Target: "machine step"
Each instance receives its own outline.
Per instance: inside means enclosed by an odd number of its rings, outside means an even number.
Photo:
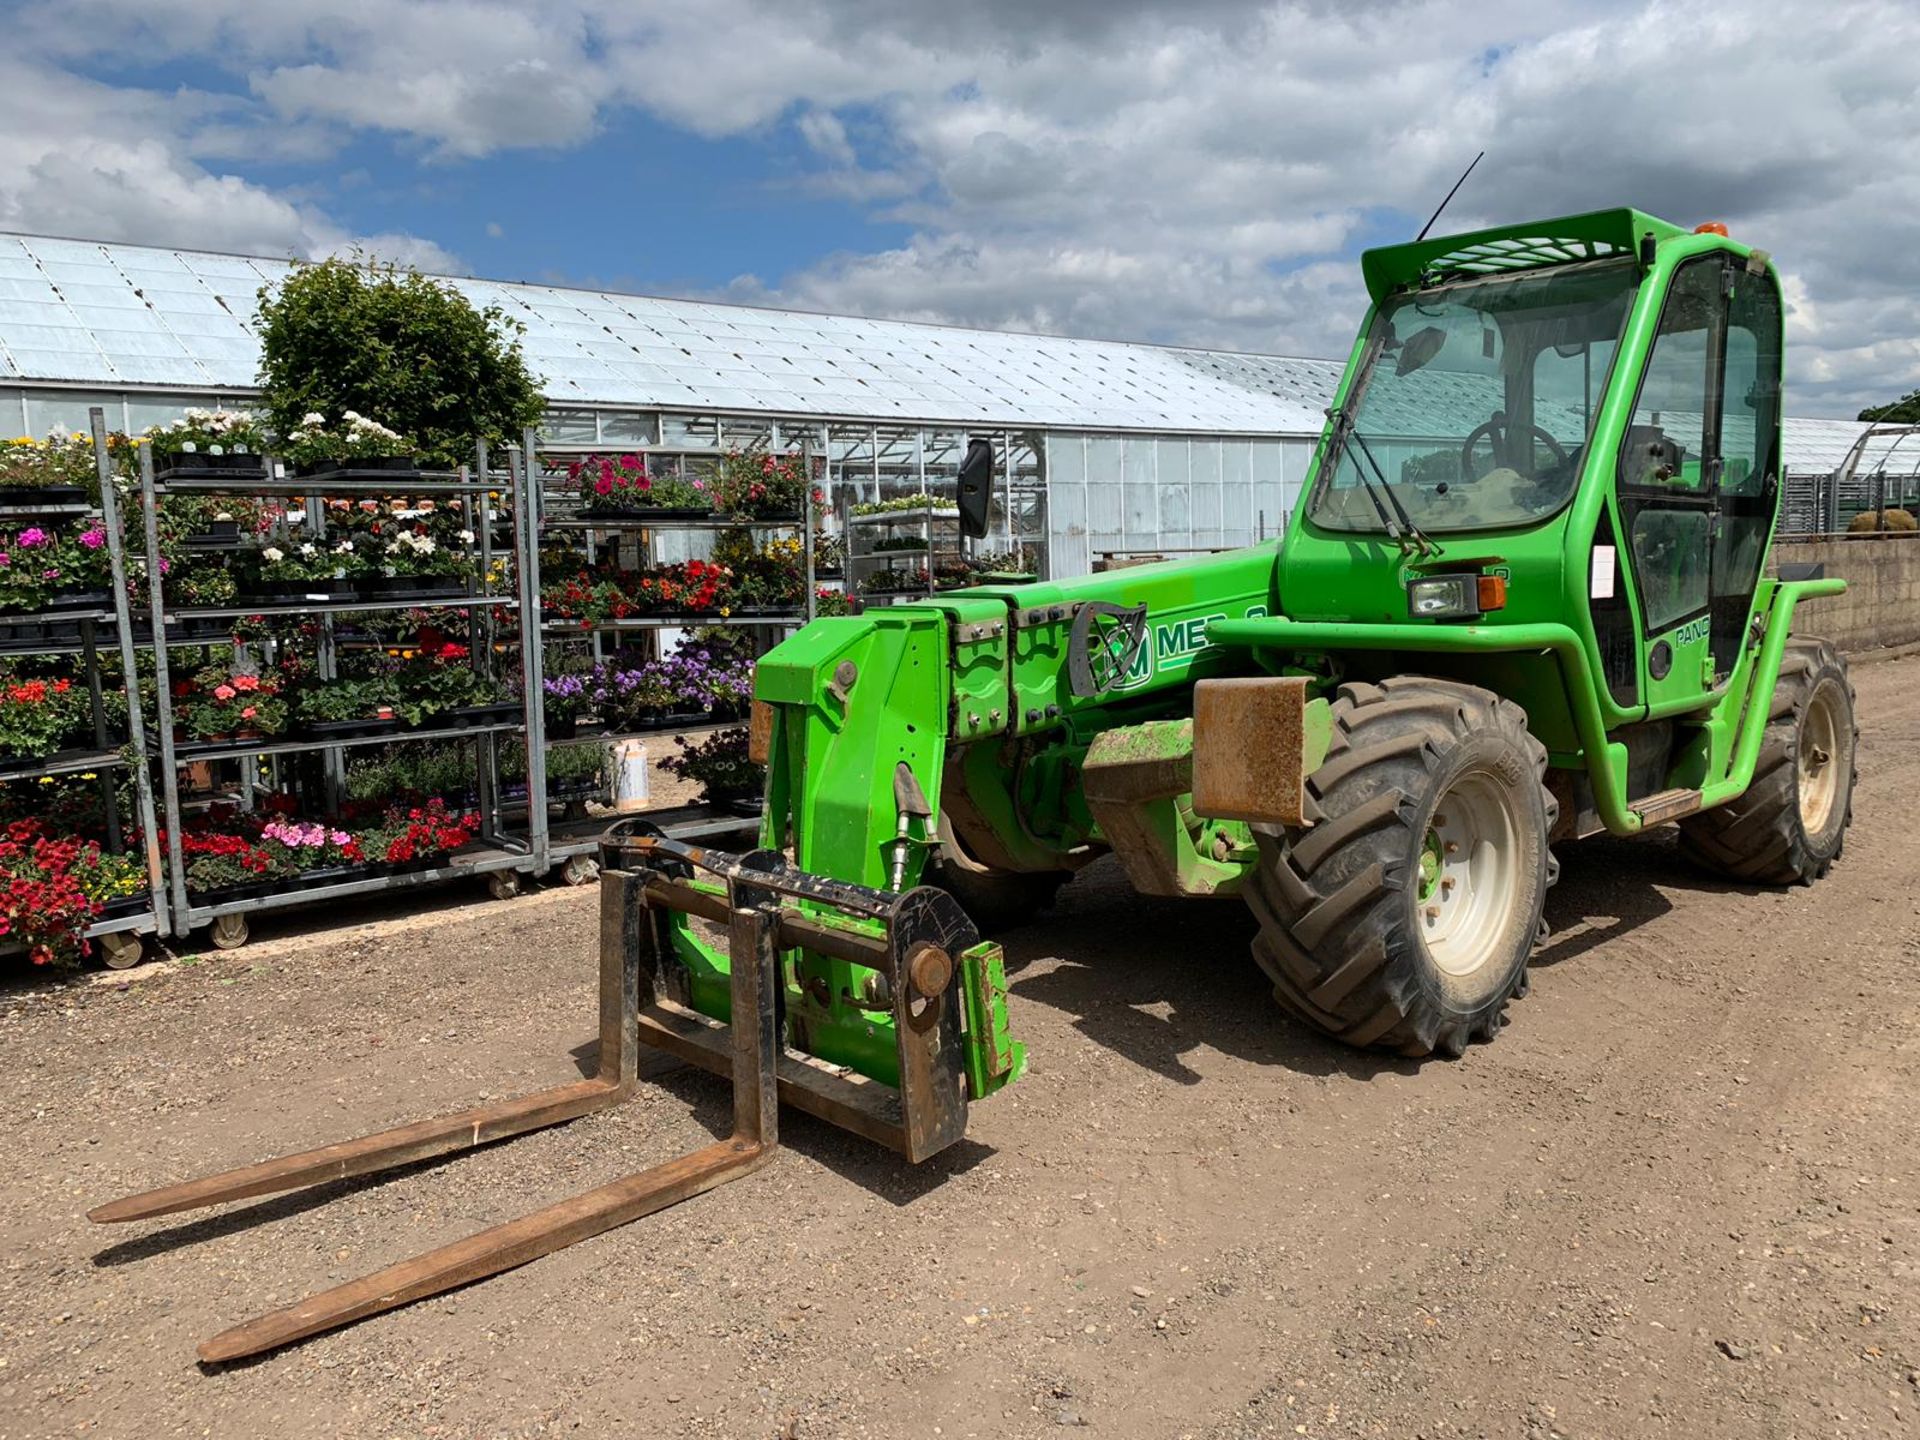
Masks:
[[[1631,802],[1630,808],[1640,817],[1643,827],[1649,828],[1681,818],[1701,810],[1702,795],[1698,789],[1673,788]]]

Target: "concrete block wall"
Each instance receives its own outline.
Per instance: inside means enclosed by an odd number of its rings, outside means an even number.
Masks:
[[[1775,547],[1774,565],[1824,564],[1826,576],[1844,578],[1850,583],[1845,595],[1808,602],[1796,614],[1795,631],[1830,638],[1845,651],[1864,651],[1920,641],[1920,535],[1817,539],[1782,543]]]

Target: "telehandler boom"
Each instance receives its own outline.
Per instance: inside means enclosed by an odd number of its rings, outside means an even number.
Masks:
[[[1846,665],[1831,644],[1791,633],[1800,602],[1841,591],[1844,581],[1765,571],[1780,502],[1782,302],[1770,259],[1708,225],[1693,233],[1631,210],[1613,210],[1377,249],[1362,258],[1371,300],[1289,528],[1275,544],[1033,586],[987,587],[807,626],[759,662],[752,741],[768,769],[761,849],[739,857],[691,848],[631,825],[604,843],[600,1079],[116,1202],[94,1218],[133,1219],[374,1169],[564,1120],[625,1098],[641,1042],[734,1078],[737,1120],[732,1140],[243,1326],[201,1348],[209,1360],[248,1354],[508,1267],[755,1168],[776,1144],[776,1096],[920,1160],[961,1138],[969,1105],[1019,1077],[1025,1052],[1009,1034],[1001,952],[977,934],[1045,905],[1076,869],[1110,851],[1146,894],[1244,900],[1258,925],[1253,950],[1286,1010],[1346,1044],[1452,1057],[1497,1033],[1541,937],[1555,842],[1678,824],[1681,850],[1707,869],[1750,883],[1809,883],[1839,858],[1851,808],[1856,730]],[[971,523],[991,499],[990,451],[973,449],[958,488]]]

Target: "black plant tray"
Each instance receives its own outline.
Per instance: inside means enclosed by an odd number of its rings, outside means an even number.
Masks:
[[[634,506],[583,509],[579,517],[586,522],[603,521],[630,522],[711,520],[718,522],[720,518],[706,507],[677,507]]]
[[[309,579],[256,579],[249,582],[246,589],[238,596],[238,604],[282,605],[298,601],[329,603],[360,598],[365,578],[347,579],[330,577]]]
[[[309,478],[325,480],[418,479],[423,473],[414,456],[389,456],[385,457],[359,457],[343,460],[323,460],[308,462],[296,468],[295,475],[299,478]]]
[[[436,575],[363,576],[353,582],[360,595],[369,598],[391,598],[403,596],[424,598],[465,598],[469,591],[461,578]]]
[[[96,921],[119,919],[149,910],[152,904],[150,893],[143,892],[138,894],[119,898],[106,902],[98,914],[94,917]]]
[[[77,486],[0,486],[0,516],[29,516],[62,512],[78,507],[88,507],[88,494],[84,487]]]
[[[323,740],[399,733],[402,723],[396,718],[375,718],[345,719],[343,720],[305,720],[298,723],[298,734],[302,737],[317,740]]]
[[[501,701],[452,708],[429,717],[422,728],[437,728],[441,727],[464,728],[489,725],[519,719],[523,708],[518,701]]]
[[[263,457],[251,454],[196,454],[182,453],[171,458],[156,475],[156,480],[163,482],[182,480],[211,480],[230,481],[263,480],[267,478],[267,467]]]
[[[66,592],[52,597],[47,601],[44,613],[56,613],[75,610],[110,610],[112,606],[112,594],[106,590]]]
[[[30,774],[45,769],[59,768],[84,759],[95,759],[104,762],[112,758],[112,751],[104,752],[94,747],[70,747],[43,756],[25,757],[10,753],[0,757],[0,777]]]
[[[282,876],[272,879],[218,887],[207,890],[188,889],[189,903],[197,905],[216,905],[242,900],[255,899],[289,887],[290,881]]]
[[[764,813],[765,803],[763,797],[716,797],[711,802],[715,807],[727,812],[745,817],[758,817]]]
[[[51,648],[77,646],[80,642],[80,621],[48,621],[26,617],[0,616],[0,651],[18,653]]]

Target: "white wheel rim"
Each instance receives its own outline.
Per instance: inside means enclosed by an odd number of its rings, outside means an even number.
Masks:
[[[1810,834],[1822,834],[1831,819],[1844,769],[1837,708],[1827,685],[1814,690],[1798,730],[1798,803],[1804,829]]]
[[[1522,822],[1507,787],[1489,773],[1473,772],[1459,778],[1437,804],[1422,847],[1416,891],[1416,928],[1434,965],[1452,977],[1473,975],[1495,957],[1521,897],[1519,843]]]

